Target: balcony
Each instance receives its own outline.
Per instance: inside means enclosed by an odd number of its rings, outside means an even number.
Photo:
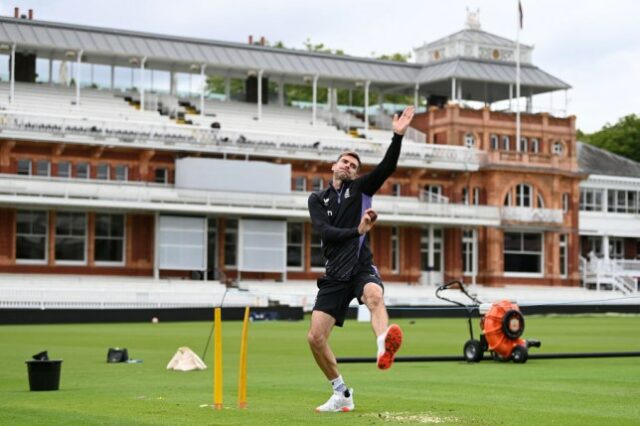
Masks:
[[[281,132],[226,128],[216,129],[200,126],[165,123],[140,122],[92,117],[68,117],[61,115],[23,112],[19,111],[0,111],[0,137],[72,144],[84,144],[144,149],[165,150],[272,158],[333,162],[338,154],[347,149],[358,151],[364,165],[375,165],[381,160],[388,146],[388,142],[368,141],[347,136],[337,137],[314,133],[314,128],[310,125],[308,134],[292,133],[285,129]],[[403,143],[399,167],[475,171],[479,169],[485,154],[465,147],[415,143],[408,140]]]
[[[501,207],[501,218],[503,222],[516,223],[527,225],[550,225],[561,226],[563,223],[563,211],[558,209],[537,209],[526,207]]]
[[[500,150],[486,152],[483,160],[482,167],[489,167],[497,165],[504,166],[544,168],[574,172],[578,171],[577,158],[539,153],[528,152],[506,151]]]
[[[14,208],[27,208],[37,206],[47,208],[72,208],[139,211],[151,213],[225,214],[244,215],[254,217],[308,218],[307,203],[309,192],[293,192],[289,194],[277,194],[192,190],[138,182],[121,182],[94,180],[74,180],[0,174],[0,204]],[[500,224],[500,213],[497,207],[422,202],[418,198],[404,197],[376,196],[373,205],[379,214],[379,219],[382,223],[409,224],[418,225],[432,223],[467,226],[496,226]]]

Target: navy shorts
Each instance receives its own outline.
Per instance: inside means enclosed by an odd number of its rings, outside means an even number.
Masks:
[[[384,292],[383,283],[375,266],[371,266],[360,271],[348,281],[340,281],[334,280],[327,276],[320,277],[317,282],[318,290],[315,303],[313,310],[321,311],[330,315],[335,319],[337,326],[342,327],[348,310],[349,305],[354,298],[357,298],[359,304],[363,304],[361,299],[364,291],[364,286],[369,283],[374,283],[380,286]]]

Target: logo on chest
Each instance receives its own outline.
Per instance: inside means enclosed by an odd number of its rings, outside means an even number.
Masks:
[[[350,198],[350,188],[347,188],[345,192],[345,194],[344,198],[346,199]]]

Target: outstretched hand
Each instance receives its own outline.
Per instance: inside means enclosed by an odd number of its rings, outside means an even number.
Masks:
[[[400,135],[404,135],[410,124],[414,116],[415,112],[415,108],[412,106],[408,106],[403,112],[399,118],[397,114],[394,114],[393,121],[393,132]]]
[[[372,229],[374,224],[377,219],[377,213],[373,209],[369,208],[364,213],[361,219],[361,221],[358,227],[358,231],[360,235],[362,235],[368,232]]]

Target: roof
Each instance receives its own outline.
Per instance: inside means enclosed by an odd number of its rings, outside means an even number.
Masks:
[[[486,45],[508,47],[512,48],[516,45],[514,41],[479,29],[471,29],[464,29],[448,36],[439,39],[432,42],[426,43],[419,48],[426,48],[438,46],[454,41],[462,41],[471,43],[488,44]],[[533,47],[520,43],[521,48],[531,48]]]
[[[616,176],[621,177],[640,178],[640,163],[589,144],[581,142],[577,142],[579,168],[581,172],[596,175]]]
[[[264,70],[265,76],[280,79],[286,83],[301,84],[310,77],[318,74],[320,86],[352,87],[359,82],[370,81],[373,88],[406,92],[412,94],[414,85],[419,82],[422,93],[448,95],[452,86],[447,82],[454,78],[462,82],[464,95],[470,100],[495,101],[509,98],[509,84],[515,84],[515,64],[496,63],[468,58],[457,58],[427,65],[321,53],[290,49],[284,49],[246,44],[88,26],[4,17],[0,17],[0,45],[16,44],[18,50],[36,53],[38,57],[62,60],[75,60],[75,52],[82,50],[82,62],[129,67],[137,65],[142,58],[146,58],[145,68],[198,74],[201,65],[206,65],[207,74],[222,74],[234,77],[246,77],[248,71]],[[522,65],[522,93],[526,95],[570,88],[567,84],[536,67]],[[507,40],[479,30],[465,30],[450,36],[467,35],[470,31],[493,39]]]

